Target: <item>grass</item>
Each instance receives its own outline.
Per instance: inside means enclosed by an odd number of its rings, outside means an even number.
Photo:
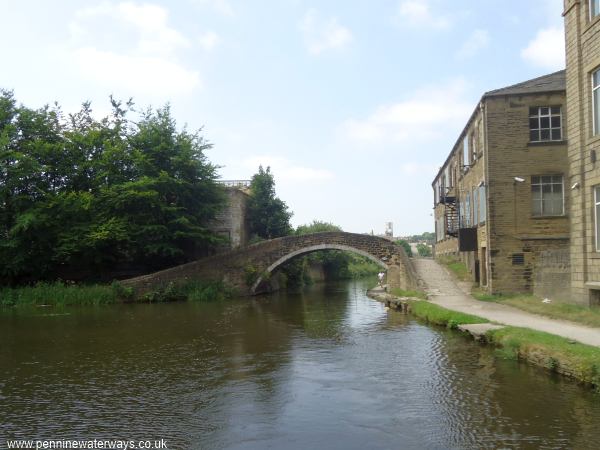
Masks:
[[[523,328],[511,327],[506,327],[501,329],[488,331],[488,338],[491,342],[500,347],[499,355],[506,358],[524,360],[558,373],[563,374],[593,385],[597,388],[600,386],[600,348],[575,342],[559,336]]]
[[[459,280],[464,281],[469,281],[471,276],[465,264],[461,261],[454,257],[448,256],[442,256],[438,258],[438,261],[447,267]]]
[[[507,359],[522,360],[547,369],[551,371],[565,375],[594,386],[596,390],[600,390],[600,348],[583,344],[558,336],[530,329],[507,326],[501,329],[488,331],[487,336],[488,342],[498,347],[497,355]],[[487,323],[488,320],[475,316],[452,311],[425,301],[415,301],[410,304],[412,314],[431,323],[457,329],[460,324]]]
[[[234,292],[221,282],[192,281],[181,285],[170,284],[164,288],[158,289],[139,298],[134,298],[133,291],[116,282],[111,285],[97,285],[66,284],[62,282],[47,283],[42,282],[35,285],[12,288],[5,287],[0,289],[0,307],[49,305],[54,306],[95,305],[110,304],[128,302],[162,302],[183,300],[201,302],[220,300],[233,296]]]
[[[453,311],[439,306],[426,301],[415,301],[410,303],[410,310],[412,314],[431,323],[448,327],[453,329],[462,324],[487,323],[489,322],[488,320],[480,317]]]
[[[16,288],[0,288],[0,306],[29,306],[48,305],[57,306],[80,305],[94,305],[115,303],[119,301],[119,290],[113,286],[109,285],[68,285],[61,282],[49,283],[42,282],[32,286],[27,286]]]
[[[419,298],[425,300],[427,299],[427,295],[425,292],[416,290],[403,290],[399,288],[394,288],[391,290],[391,294],[398,297],[408,297]]]
[[[474,290],[471,295],[478,300],[485,301],[489,301],[509,305],[525,311],[555,319],[566,320],[594,327],[600,327],[600,308],[591,308],[586,306],[562,302],[554,300],[550,303],[542,303],[542,299],[531,294],[489,294],[478,290]]]

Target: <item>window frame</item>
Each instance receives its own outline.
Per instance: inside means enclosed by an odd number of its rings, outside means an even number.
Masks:
[[[588,2],[589,12],[589,16],[590,20],[594,20],[596,17],[600,16],[600,2],[597,1],[599,0],[591,0]]]
[[[545,174],[543,175],[532,175],[530,181],[531,203],[532,209],[531,213],[532,217],[536,218],[559,217],[563,217],[566,215],[565,200],[564,174]],[[543,177],[561,177],[561,198],[562,212],[559,214],[548,214],[543,211],[543,188],[544,184],[542,181]],[[540,214],[535,214],[533,210],[534,201],[533,196],[533,188],[534,184],[540,186],[540,197],[539,201],[541,201]],[[534,183],[534,178],[540,178],[540,183]],[[558,184],[553,181],[549,183],[545,183],[551,185]]]
[[[596,136],[600,134],[600,130],[597,123],[600,117],[597,117],[598,111],[596,111],[596,95],[600,95],[600,66],[591,72],[591,89],[592,111],[592,136]],[[598,74],[598,83],[596,86],[594,79],[596,74]]]
[[[563,125],[563,110],[562,105],[549,105],[545,106],[530,106],[528,118],[529,124],[529,142],[534,143],[556,142],[560,142],[564,140]],[[560,121],[560,127],[552,127],[552,118],[556,117],[558,117]],[[547,128],[542,128],[541,124],[542,118],[548,118],[549,123]],[[553,139],[552,132],[558,128],[561,136],[557,139]],[[542,139],[542,130],[548,130],[549,134],[549,139]],[[531,125],[531,119],[537,119],[537,127],[532,129]],[[534,140],[530,136],[535,130],[538,134],[538,139]],[[560,109],[558,114],[552,113],[552,109],[556,108]],[[542,114],[542,109],[547,108],[549,112],[546,114]],[[536,109],[536,114],[532,116],[531,109]]]
[[[594,185],[594,223],[595,245],[595,251],[600,253],[600,237],[598,231],[598,220],[599,216],[598,212],[598,208],[600,205],[600,185]]]

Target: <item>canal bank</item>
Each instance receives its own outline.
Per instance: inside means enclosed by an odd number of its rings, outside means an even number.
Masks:
[[[454,328],[467,324],[483,324],[491,322],[504,325],[502,328],[483,326],[481,330],[473,329],[464,329],[477,337],[498,347],[504,357],[522,360],[592,385],[597,389],[600,385],[600,329],[588,327],[570,322],[552,319],[528,313],[508,306],[478,301],[460,289],[451,274],[434,260],[422,258],[413,260],[418,274],[429,301],[395,297],[376,289],[369,292],[371,297],[402,309],[409,309],[416,316],[429,322]]]

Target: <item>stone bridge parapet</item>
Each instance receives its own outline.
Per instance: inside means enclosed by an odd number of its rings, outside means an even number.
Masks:
[[[321,250],[340,250],[353,252],[368,257],[387,271],[388,286],[392,288],[413,289],[417,287],[417,277],[411,261],[402,247],[386,239],[370,235],[341,232],[323,232],[298,236],[288,236],[262,242],[209,257],[161,271],[123,281],[123,285],[134,288],[136,295],[141,295],[168,285],[194,280],[220,280],[235,288],[243,295],[253,295],[260,291],[261,286],[278,267],[294,257]]]

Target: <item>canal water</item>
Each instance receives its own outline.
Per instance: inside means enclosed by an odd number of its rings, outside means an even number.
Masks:
[[[153,441],[165,440],[171,449],[487,449],[597,449],[600,445],[600,396],[567,380],[516,362],[496,359],[493,350],[479,345],[457,333],[419,323],[366,297],[364,282],[316,285],[300,294],[281,293],[266,297],[202,304],[189,303],[115,306],[58,310],[38,307],[35,311],[4,311],[0,313],[0,448],[5,448],[5,439],[113,439]]]

